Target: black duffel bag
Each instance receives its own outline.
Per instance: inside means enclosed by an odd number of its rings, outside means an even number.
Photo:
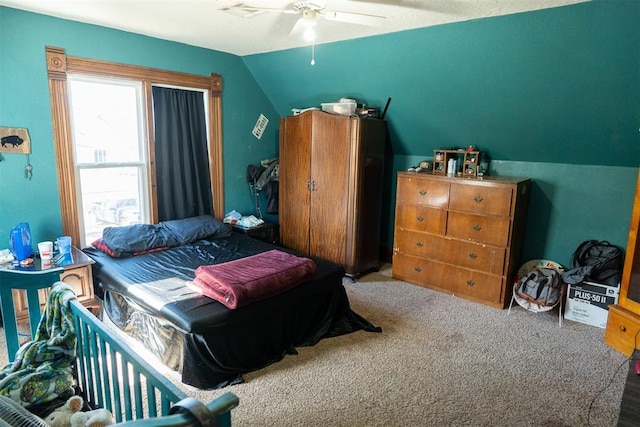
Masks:
[[[564,282],[570,284],[576,284],[586,280],[615,287],[619,286],[621,278],[623,266],[623,253],[620,248],[606,241],[588,240],[579,245],[573,254],[571,259],[570,268],[561,276]]]

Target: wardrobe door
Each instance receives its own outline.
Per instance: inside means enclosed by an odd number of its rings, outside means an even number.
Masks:
[[[349,185],[350,159],[350,119],[346,116],[333,115],[320,112],[313,112],[311,160],[311,181],[310,228],[310,254],[343,265],[345,261],[345,236],[347,224],[348,198],[351,192]]]
[[[351,118],[352,128],[351,154],[352,158],[349,188],[353,190],[349,198],[350,207],[348,211],[346,242],[346,253],[345,270],[348,275],[357,275],[366,270],[379,268],[381,218],[382,206],[382,192],[384,176],[385,143],[386,139],[386,124],[383,120]]]
[[[280,239],[283,246],[308,254],[309,248],[310,178],[311,135],[312,129],[312,115],[308,114],[297,115],[281,119],[280,129],[279,166],[280,170],[279,183],[279,205]]]

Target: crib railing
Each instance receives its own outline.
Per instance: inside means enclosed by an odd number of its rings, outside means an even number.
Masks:
[[[77,349],[76,372],[78,385],[86,402],[93,408],[106,408],[112,413],[116,422],[128,426],[196,426],[200,425],[231,426],[231,410],[238,405],[238,398],[231,393],[226,393],[205,405],[192,398],[188,398],[185,393],[158,372],[82,305],[76,299],[69,303],[73,312],[77,337]]]

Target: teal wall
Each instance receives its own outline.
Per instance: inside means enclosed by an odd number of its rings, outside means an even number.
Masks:
[[[566,264],[576,246],[585,239],[606,239],[625,248],[640,156],[640,2],[633,0],[614,1],[593,1],[571,6],[419,29],[392,34],[315,46],[316,65],[310,66],[311,47],[247,56],[243,59],[281,116],[290,114],[290,109],[315,106],[349,96],[372,106],[383,107],[388,97],[392,98],[386,118],[389,123],[389,157],[383,213],[387,246],[393,243],[393,206],[395,202],[395,173],[432,156],[434,149],[473,146],[488,153],[492,160],[492,174],[532,177],[533,183],[524,258],[547,258]]]
[[[67,55],[91,58],[190,73],[208,76],[213,72],[221,74],[223,79],[223,127],[225,176],[225,211],[235,209],[243,213],[253,213],[252,200],[245,177],[246,166],[277,155],[277,129],[278,117],[274,108],[238,56],[161,40],[106,28],[0,7],[0,50],[2,58],[0,62],[0,126],[28,128],[32,146],[31,162],[33,166],[33,177],[30,181],[24,178],[25,155],[1,154],[3,159],[0,163],[0,249],[8,247],[8,237],[11,227],[22,221],[29,222],[34,240],[51,239],[62,233],[57,180],[45,55],[45,45],[65,47]],[[271,121],[261,140],[257,140],[251,132],[261,112]]]
[[[245,62],[280,114],[288,115],[291,109],[315,106],[349,96],[372,106],[382,107],[390,96],[391,101],[388,112],[393,153],[399,155],[428,155],[438,148],[472,145],[489,153],[493,159],[506,160],[638,167],[640,160],[639,134],[640,114],[640,2],[636,0],[596,1],[565,7],[438,26],[317,46],[315,50],[316,65],[309,65],[311,47],[243,57]]]
[[[277,154],[277,120],[295,108],[315,106],[347,96],[379,108],[392,98],[386,118],[389,123],[389,160],[385,178],[385,200],[383,209],[385,245],[392,245],[396,172],[431,157],[435,148],[473,145],[491,155],[491,174],[525,176],[533,179],[524,258],[548,258],[566,264],[578,243],[588,238],[605,239],[625,247],[640,155],[640,1],[614,1],[593,1],[572,6],[440,26],[317,46],[315,67],[310,65],[311,47],[243,57],[0,7],[0,126],[28,127],[32,139],[34,174],[32,181],[23,179],[24,156],[6,155],[0,165],[0,247],[5,247],[10,227],[21,221],[30,221],[36,239],[55,237],[61,230],[44,51],[44,45],[65,47],[68,54],[200,74],[221,73],[224,81],[223,109],[226,210],[253,211],[245,176],[246,165]],[[261,142],[250,134],[260,112],[271,121]]]

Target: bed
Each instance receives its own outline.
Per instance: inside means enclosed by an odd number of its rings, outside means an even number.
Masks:
[[[121,330],[133,337],[171,369],[179,373],[183,383],[202,389],[213,389],[243,382],[243,374],[260,369],[280,360],[288,354],[296,354],[296,347],[314,345],[324,338],[351,333],[360,330],[375,332],[381,331],[351,309],[342,281],[344,273],[343,267],[318,259],[313,259],[318,271],[313,278],[285,292],[233,309],[190,288],[187,283],[193,280],[197,267],[223,264],[276,249],[296,255],[291,251],[231,231],[230,227],[208,216],[153,225],[139,230],[119,226],[116,231],[125,230],[125,237],[107,239],[110,229],[105,230],[102,241],[96,243],[97,248],[88,248],[84,251],[94,260],[93,273],[96,294],[103,299],[104,316]],[[170,238],[158,237],[157,228],[162,230],[171,229]],[[139,231],[149,234],[143,238],[130,235]],[[114,249],[118,242],[125,242],[124,248]],[[137,239],[143,241],[142,245],[130,244]],[[176,229],[181,238],[175,240]]]

